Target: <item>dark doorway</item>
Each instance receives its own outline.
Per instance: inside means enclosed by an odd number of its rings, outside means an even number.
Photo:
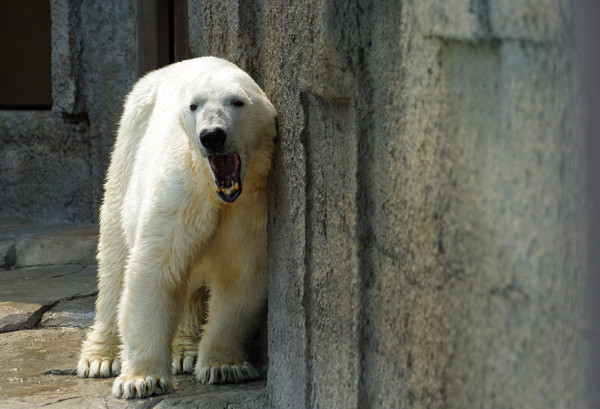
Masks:
[[[138,71],[140,76],[149,71],[190,57],[188,41],[188,23],[187,0],[138,0]]]
[[[29,0],[25,1],[0,1],[0,109],[50,109],[52,104],[51,75],[51,27],[50,4],[49,0]]]

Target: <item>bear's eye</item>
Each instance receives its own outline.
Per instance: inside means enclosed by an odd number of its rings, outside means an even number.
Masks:
[[[191,104],[189,107],[191,111],[195,111],[196,110],[198,106],[195,104]]]
[[[237,100],[232,100],[231,104],[236,107],[240,107],[244,106],[244,102],[240,100],[235,99]]]

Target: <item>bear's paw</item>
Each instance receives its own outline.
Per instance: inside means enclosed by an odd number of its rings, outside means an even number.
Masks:
[[[116,398],[126,399],[139,398],[145,398],[154,395],[158,395],[171,393],[174,389],[171,380],[165,377],[162,377],[156,374],[152,374],[150,375],[121,375],[114,382],[112,390],[112,395]]]
[[[106,378],[119,375],[121,367],[120,362],[118,357],[94,356],[90,357],[82,356],[78,363],[77,370],[77,375],[81,378]]]
[[[172,349],[172,374],[175,375],[183,373],[193,373],[198,353],[198,337],[186,335],[179,333],[173,342]]]
[[[175,375],[183,373],[193,373],[197,355],[195,351],[194,352],[182,351],[182,353],[173,354],[172,361],[172,374]]]
[[[237,383],[259,378],[260,375],[251,363],[245,362],[234,364],[227,364],[216,362],[204,365],[196,369],[196,377],[200,383],[206,384],[225,383]]]

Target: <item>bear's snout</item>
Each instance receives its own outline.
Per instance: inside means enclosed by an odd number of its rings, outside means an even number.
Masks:
[[[219,149],[223,147],[225,143],[226,139],[226,133],[222,128],[217,127],[204,129],[200,132],[200,142],[206,149],[214,151]]]

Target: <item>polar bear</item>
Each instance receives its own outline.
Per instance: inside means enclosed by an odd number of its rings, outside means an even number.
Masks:
[[[271,163],[276,131],[274,108],[258,85],[244,72],[232,63],[213,57],[202,57],[173,64],[148,74],[137,83],[127,97],[110,163],[100,215],[100,235],[98,248],[99,290],[94,324],[83,345],[77,371],[78,377],[107,377],[118,375],[111,392],[118,398],[139,398],[173,391],[171,373],[193,372],[201,383],[238,382],[259,377],[258,372],[248,360],[244,344],[264,311],[267,289],[266,263],[267,179]]]

